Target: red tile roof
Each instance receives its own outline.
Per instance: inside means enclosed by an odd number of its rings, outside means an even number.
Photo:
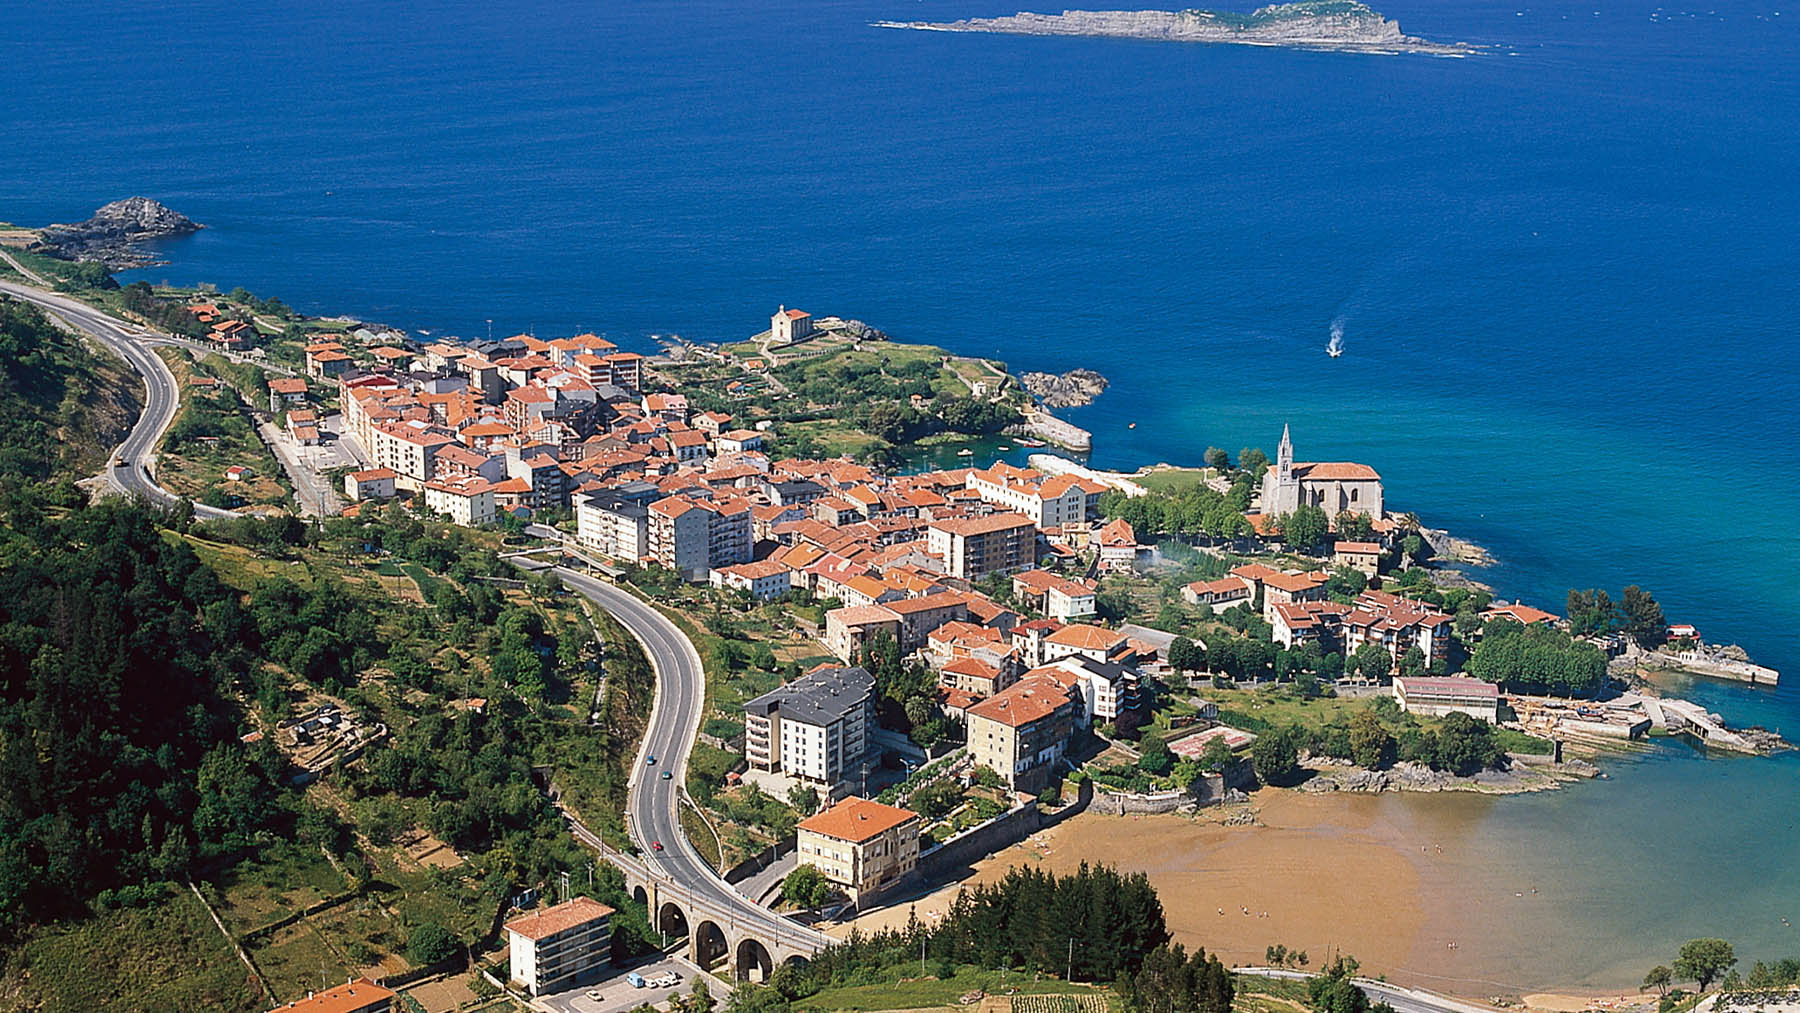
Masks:
[[[918,818],[915,812],[850,795],[832,807],[797,824],[797,829],[820,834],[834,839],[861,843]]]
[[[504,924],[507,930],[535,941],[611,915],[615,910],[591,898],[579,897],[562,904],[513,919]]]

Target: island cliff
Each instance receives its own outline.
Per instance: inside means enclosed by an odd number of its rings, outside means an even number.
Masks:
[[[1020,13],[1006,17],[966,19],[950,23],[876,21],[876,27],[958,32],[1135,38],[1168,41],[1225,43],[1386,53],[1412,52],[1439,55],[1467,55],[1477,48],[1464,44],[1443,44],[1403,35],[1399,25],[1357,0],[1305,0],[1301,2],[1265,6],[1250,14],[1208,10],[1064,11],[1060,14]]]
[[[141,246],[142,242],[185,235],[204,227],[157,201],[139,196],[113,202],[101,207],[87,221],[75,224],[54,224],[41,229],[38,241],[31,247],[33,251],[67,260],[99,262],[114,271],[151,266],[162,262]]]

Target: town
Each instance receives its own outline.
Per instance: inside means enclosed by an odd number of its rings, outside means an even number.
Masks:
[[[705,653],[698,742],[644,743],[630,854],[610,847],[565,810],[576,835],[617,865],[661,938],[687,941],[662,962],[614,964],[613,907],[554,883],[516,898],[491,984],[554,1010],[620,1010],[677,994],[689,973],[757,981],[858,928],[858,919],[957,878],[959,868],[1079,813],[1185,813],[1248,802],[1259,787],[1529,791],[1597,773],[1590,758],[1653,733],[1683,734],[1726,751],[1767,752],[1779,739],[1729,728],[1700,708],[1632,686],[1602,695],[1615,662],[1653,654],[1674,664],[1710,653],[1694,628],[1664,622],[1652,598],[1630,587],[1618,607],[1602,592],[1572,593],[1567,620],[1429,567],[1418,518],[1390,510],[1379,472],[1360,462],[1301,462],[1286,427],[1274,453],[1206,451],[1206,466],[1118,476],[1054,454],[950,468],[897,467],[887,439],[829,457],[820,445],[816,393],[836,362],[871,396],[899,404],[908,428],[956,439],[1085,446],[1089,436],[1033,403],[1001,366],[896,343],[865,325],[780,307],[767,330],[734,347],[673,344],[657,357],[628,352],[599,335],[418,342],[395,330],[354,324],[274,328],[239,296],[168,294],[158,312],[189,336],[162,356],[182,377],[183,403],[248,414],[285,480],[251,500],[261,462],[225,464],[213,486],[192,460],[218,461],[216,434],[169,440],[207,450],[113,463],[183,487],[220,517],[274,515],[287,498],[311,516],[412,516],[505,533],[513,567],[603,603],[602,584],[648,599]],[[297,784],[335,776],[389,738],[391,729],[327,693],[314,695],[270,731]],[[727,936],[681,876],[657,867],[692,849],[739,903],[770,909],[770,926]],[[284,1010],[388,1010],[399,993],[367,977],[283,1005]],[[267,402],[232,406],[225,389],[260,376]],[[1743,659],[1714,658],[1734,678],[1773,680]],[[706,829],[652,827],[693,805]]]

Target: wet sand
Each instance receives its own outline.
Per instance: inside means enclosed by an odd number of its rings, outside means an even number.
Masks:
[[[1270,944],[1307,951],[1315,968],[1333,952],[1353,954],[1367,971],[1404,983],[1477,999],[1538,993],[1586,996],[1628,988],[1642,974],[1633,961],[1594,970],[1583,963],[1589,931],[1576,913],[1583,904],[1553,901],[1548,885],[1540,893],[1515,862],[1499,861],[1482,828],[1493,801],[1484,797],[1315,795],[1265,790],[1254,803],[1261,825],[1223,826],[1219,809],[1198,820],[1177,816],[1078,816],[976,864],[966,877],[927,894],[903,897],[853,923],[865,930],[903,925],[913,910],[924,920],[945,909],[963,884],[995,881],[1014,865],[1029,864],[1065,873],[1086,860],[1147,873],[1157,889],[1176,940],[1217,954],[1229,964],[1262,964]]]
[[[1228,826],[1176,816],[1078,816],[976,865],[973,876],[912,902],[901,901],[855,921],[863,930],[904,924],[915,905],[921,919],[945,909],[962,884],[995,881],[1015,864],[1033,864],[1059,872],[1070,872],[1084,860],[1147,873],[1159,892],[1172,933],[1188,947],[1203,946],[1230,964],[1262,963],[1268,946],[1276,944],[1307,951],[1316,967],[1332,949],[1353,954],[1375,973],[1404,967],[1427,921],[1420,902],[1420,876],[1412,857],[1394,843],[1371,807],[1344,806],[1342,799],[1282,792],[1259,804],[1260,826]]]

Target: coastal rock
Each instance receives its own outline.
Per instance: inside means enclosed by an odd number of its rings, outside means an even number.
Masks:
[[[852,319],[844,319],[841,324],[841,329],[857,341],[892,341],[890,335],[860,320]]]
[[[1087,369],[1076,369],[1060,375],[1042,372],[1027,372],[1021,378],[1021,384],[1047,407],[1077,407],[1089,404],[1108,387],[1109,381],[1098,372]]]
[[[1064,10],[1060,15],[1023,12],[1006,17],[974,18],[951,22],[875,22],[878,27],[941,31],[1041,35],[1120,37],[1169,41],[1228,43],[1353,50],[1389,53],[1412,51],[1446,55],[1464,55],[1475,50],[1472,46],[1441,44],[1403,35],[1399,25],[1356,0],[1304,0],[1300,2],[1264,6],[1250,14],[1205,10],[1114,10],[1102,11]]]
[[[81,223],[50,225],[41,231],[39,240],[32,246],[33,251],[68,260],[99,262],[113,272],[163,263],[139,244],[144,242],[190,234],[204,227],[153,199],[138,196],[110,203],[98,209],[90,219]]]

